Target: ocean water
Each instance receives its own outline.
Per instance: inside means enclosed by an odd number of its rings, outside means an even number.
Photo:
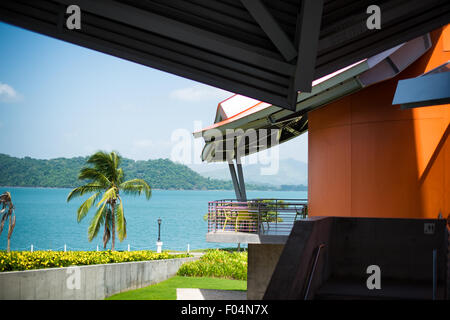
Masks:
[[[233,247],[237,244],[214,243],[206,242],[207,222],[203,220],[203,216],[207,213],[208,201],[235,198],[234,191],[153,190],[151,199],[147,200],[143,197],[123,196],[125,216],[127,220],[127,237],[122,243],[116,238],[116,250],[127,250],[129,244],[131,250],[138,250],[143,249],[156,250],[156,243],[158,236],[158,228],[157,219],[162,218],[161,231],[161,240],[163,244],[163,250],[186,250],[189,243],[190,250],[207,248]],[[90,250],[103,249],[102,241],[103,229],[100,230],[98,236],[89,243],[87,236],[88,225],[95,212],[94,207],[81,222],[77,224],[76,213],[77,209],[86,197],[75,199],[67,204],[66,199],[71,189],[0,187],[0,194],[6,191],[10,191],[15,206],[16,224],[11,240],[11,250],[30,250],[31,245],[37,250],[63,250],[65,244],[68,250]],[[306,191],[250,191],[246,193],[249,199],[255,198],[304,199],[308,196]],[[0,236],[0,249],[6,249],[7,241],[7,224]],[[112,244],[110,240],[106,249]]]

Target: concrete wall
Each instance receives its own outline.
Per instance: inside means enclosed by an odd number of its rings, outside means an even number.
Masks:
[[[329,217],[322,218],[318,217],[314,217],[306,220],[296,221],[289,237],[280,256],[278,263],[275,268],[264,295],[263,300],[303,300],[305,295],[308,276],[312,266],[311,265],[318,246],[323,243],[326,245],[321,255],[311,287],[310,292],[313,293],[323,282],[329,276],[328,259],[328,255],[330,238],[333,222],[333,218]]]
[[[63,268],[55,268],[23,271],[5,272],[0,273],[0,300],[10,299],[23,300],[31,299],[36,300],[86,300],[103,299],[114,294],[143,287],[160,282],[174,276],[183,263],[199,259],[195,258],[187,258],[147,261],[85,266],[76,267],[80,275],[79,288],[70,289],[70,284],[76,285],[76,281],[72,281],[76,276],[73,267]]]
[[[274,270],[277,264],[284,247],[284,245],[276,244],[248,244],[248,263],[247,294],[247,300],[261,300],[263,297]]]

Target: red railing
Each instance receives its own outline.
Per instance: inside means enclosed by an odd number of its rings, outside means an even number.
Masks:
[[[290,232],[295,221],[301,219],[307,218],[307,200],[303,199],[257,199],[241,202],[231,199],[211,201],[208,204],[208,232],[239,232],[260,234],[281,235],[288,235]]]

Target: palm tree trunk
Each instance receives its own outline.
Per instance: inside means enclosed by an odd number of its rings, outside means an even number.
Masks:
[[[111,212],[112,218],[111,216],[112,222],[112,231],[111,229],[112,235],[112,245],[111,250],[114,251],[115,249],[115,201],[112,201],[111,204]]]
[[[107,241],[105,239],[107,232],[107,228],[108,226],[106,222],[104,225],[104,229],[103,244],[103,249],[106,249],[107,243]]]
[[[10,242],[11,232],[12,222],[12,218],[10,214],[9,219],[9,226],[8,230],[7,245],[7,251],[9,254],[10,250]]]

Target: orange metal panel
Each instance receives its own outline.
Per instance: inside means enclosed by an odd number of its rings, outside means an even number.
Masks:
[[[351,153],[350,144],[351,130],[350,126],[338,126],[313,131],[308,134],[308,139],[315,143],[309,143],[308,168],[309,172],[308,191],[309,212],[313,212],[315,216],[335,216],[333,215],[347,216],[351,216],[351,208],[350,204],[351,196]]]
[[[387,217],[419,217],[421,210],[420,196],[417,184],[417,175],[415,163],[415,148],[414,139],[410,139],[413,130],[412,123],[406,119],[398,121],[372,122],[352,126],[352,188],[351,192],[352,216]]]
[[[436,106],[404,110],[391,104],[398,80],[418,76],[450,60],[450,52],[442,50],[449,27],[444,31],[438,30],[430,34],[434,47],[422,57],[394,79],[372,86],[319,109],[309,113],[309,199],[311,216],[395,217],[414,218],[437,218],[440,211],[445,218],[450,214],[450,143],[449,139],[450,105]]]
[[[450,51],[450,25],[448,25],[444,28],[443,35],[443,50],[446,51]]]

